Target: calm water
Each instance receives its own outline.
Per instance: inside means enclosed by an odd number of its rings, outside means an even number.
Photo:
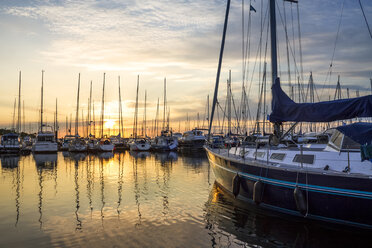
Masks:
[[[232,197],[221,190],[214,182],[214,177],[204,153],[189,155],[172,153],[132,153],[126,152],[119,154],[102,154],[98,156],[79,154],[58,153],[57,155],[33,155],[21,157],[1,157],[0,182],[0,247],[166,247],[328,247],[332,246],[341,247],[362,247],[371,246],[371,233],[329,225],[301,221],[265,212],[235,201]]]

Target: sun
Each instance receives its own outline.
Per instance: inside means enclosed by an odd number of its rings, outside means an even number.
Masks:
[[[104,124],[104,128],[109,129],[113,129],[114,125],[115,125],[115,121],[113,120],[106,120]]]

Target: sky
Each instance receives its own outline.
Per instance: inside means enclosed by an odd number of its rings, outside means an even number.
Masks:
[[[187,115],[194,120],[199,112],[201,119],[205,118],[207,95],[213,96],[226,3],[221,0],[202,1],[198,0],[160,1],[113,0],[103,1],[94,0],[74,1],[22,1],[0,0],[0,110],[0,126],[9,128],[12,124],[14,99],[18,96],[18,74],[22,71],[22,99],[25,105],[25,123],[37,123],[39,118],[41,77],[41,71],[45,69],[44,80],[44,99],[45,113],[44,117],[49,123],[53,123],[56,98],[58,99],[58,119],[63,129],[66,117],[75,116],[78,74],[81,73],[80,113],[87,113],[90,80],[93,85],[93,99],[95,106],[95,118],[99,121],[102,92],[103,73],[106,72],[105,107],[105,120],[117,121],[118,105],[118,75],[121,79],[124,123],[127,128],[133,123],[137,75],[140,81],[139,97],[140,101],[139,120],[143,118],[145,91],[147,92],[147,121],[155,118],[157,99],[163,100],[163,83],[165,76],[167,81],[167,99],[172,125],[183,125]],[[349,88],[351,96],[355,96],[357,89],[363,95],[369,94],[372,75],[372,41],[357,0],[305,1],[299,2],[303,68],[303,82],[307,83],[311,70],[321,99],[333,94],[338,74],[343,89]],[[225,100],[228,71],[232,70],[232,85],[235,101],[239,103],[242,80],[242,1],[233,1],[231,8],[221,75],[220,102]],[[277,16],[280,74],[285,90],[288,83],[285,34],[283,20],[285,15],[290,43],[290,54],[291,78],[296,78],[295,67],[300,72],[297,17],[297,10],[294,4],[277,1]],[[254,113],[258,100],[259,63],[255,65],[260,37],[261,6],[264,14],[267,8],[267,1],[245,0],[245,35],[248,31],[248,17],[251,16],[249,70],[247,83],[250,108]],[[368,22],[372,26],[372,1],[361,0]],[[334,49],[332,75],[327,78]],[[335,43],[342,6],[343,10],[338,37]],[[264,30],[261,44],[265,44],[267,37]],[[257,11],[248,11],[249,2]],[[268,70],[271,62],[268,58]]]

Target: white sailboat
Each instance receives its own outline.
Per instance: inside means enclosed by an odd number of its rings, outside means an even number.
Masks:
[[[101,116],[101,137],[99,141],[97,142],[96,147],[96,151],[101,152],[113,152],[114,148],[114,144],[112,144],[111,140],[105,136],[103,131],[104,121],[104,103],[105,85],[105,74],[104,72],[103,79],[103,90],[102,97]]]
[[[147,137],[138,137],[137,133],[138,117],[138,102],[139,82],[139,76],[138,74],[137,81],[136,101],[134,118],[133,133],[133,139],[129,142],[129,146],[131,151],[146,151],[150,150],[151,146],[149,142],[146,138]]]
[[[33,145],[32,151],[35,153],[56,153],[58,150],[58,145],[55,139],[55,135],[54,132],[50,131],[46,131],[43,129],[49,127],[47,126],[43,123],[43,87],[44,81],[43,83],[44,77],[44,71],[42,71],[42,77],[41,96],[41,100],[40,121],[40,129],[38,133],[36,138],[36,142]]]
[[[75,136],[73,140],[69,143],[69,149],[68,147],[69,152],[86,152],[87,150],[87,145],[85,140],[79,136],[78,132],[79,130],[79,102],[80,84],[80,74],[79,72],[78,82],[77,101],[76,115],[75,122]]]

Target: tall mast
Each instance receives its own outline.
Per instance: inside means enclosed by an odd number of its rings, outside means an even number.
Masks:
[[[163,99],[164,101],[163,106],[164,104],[163,109],[164,107],[163,112],[163,126],[162,128],[164,131],[165,127],[165,123],[166,119],[165,121],[166,115],[166,78],[164,78],[164,99]]]
[[[18,111],[17,128],[17,133],[20,133],[21,131],[21,70],[19,73],[19,87],[18,104]]]
[[[147,95],[147,90],[145,90],[145,98],[144,113],[143,128],[144,131],[143,132],[145,138],[147,136],[146,125],[146,111]]]
[[[75,136],[76,136],[80,135],[78,134],[79,130],[78,131],[79,127],[79,100],[80,84],[80,74],[79,72],[78,79],[78,83],[77,100],[76,114],[75,123]]]
[[[43,84],[44,74],[44,70],[42,70],[42,79],[41,94],[41,103],[40,118],[40,130],[42,134],[43,131]]]
[[[104,134],[103,135],[103,130],[104,114],[104,98],[105,82],[105,72],[103,75],[103,86],[102,97],[101,112],[101,138],[103,138]]]
[[[218,66],[216,78],[215,90],[214,91],[213,102],[211,116],[209,126],[209,130],[208,135],[210,135],[211,131],[212,124],[213,120],[214,113],[217,101],[218,89],[221,68],[225,41],[227,26],[229,13],[230,5],[230,0],[227,0],[227,5],[226,9],[224,25],[220,51]]]
[[[230,136],[231,132],[231,97],[232,99],[231,95],[232,91],[231,93],[231,70],[229,70],[229,77],[227,83],[227,99],[228,103],[227,101],[228,111],[228,136]]]
[[[278,76],[277,73],[277,52],[276,33],[276,17],[275,4],[275,0],[270,0],[270,28],[271,48],[271,56],[272,76],[272,84],[274,84]]]
[[[138,100],[139,84],[139,74],[137,77],[137,84],[136,97],[135,112],[134,117],[133,134],[133,138],[136,139],[137,137],[137,126],[138,110]]]
[[[207,96],[207,123],[209,123],[209,115],[210,117],[209,108],[209,93]]]
[[[122,134],[124,137],[123,126],[122,109],[121,94],[120,79],[120,75],[118,78],[119,94],[119,136],[120,138]]]
[[[58,121],[58,106],[57,97],[56,99],[56,104],[55,119],[55,138],[58,139],[58,128],[59,130]]]
[[[91,130],[92,116],[91,117],[92,111],[92,80],[90,83],[90,90],[89,105],[89,134],[91,134]]]

